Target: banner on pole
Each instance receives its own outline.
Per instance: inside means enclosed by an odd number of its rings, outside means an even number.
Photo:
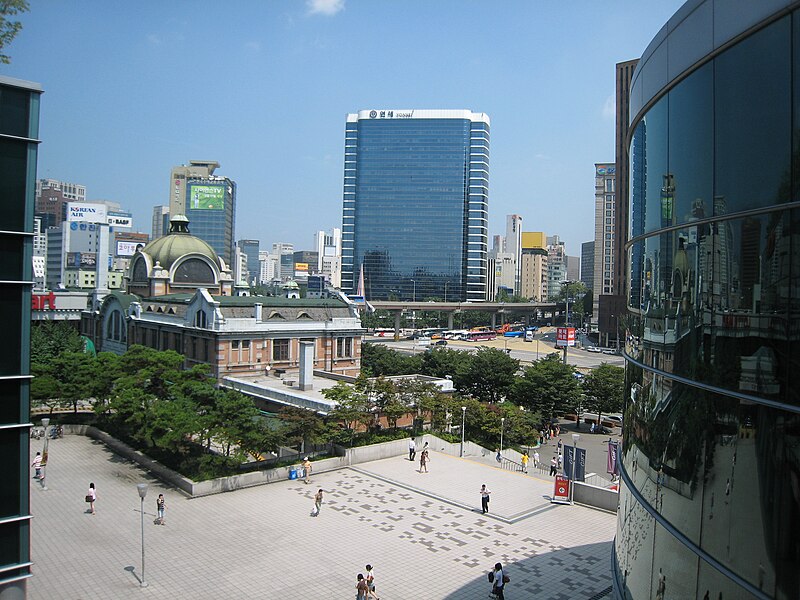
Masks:
[[[618,442],[616,441],[609,440],[608,444],[607,463],[607,473],[615,475],[619,475],[618,456]]]

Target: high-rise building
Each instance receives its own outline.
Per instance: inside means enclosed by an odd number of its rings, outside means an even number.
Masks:
[[[246,267],[247,273],[245,279],[249,285],[257,284],[260,274],[259,253],[260,255],[260,244],[259,240],[248,239],[238,240],[237,245],[246,256]]]
[[[264,251],[259,251],[259,284],[266,284],[280,279],[280,256]]]
[[[363,269],[366,299],[385,299],[396,296],[406,300],[436,297],[456,300],[484,301],[487,293],[489,122],[487,114],[459,110],[366,110],[348,115],[346,123],[342,239],[342,289],[348,293],[355,293]]]
[[[582,243],[581,248],[580,281],[585,285],[587,289],[593,289],[594,281],[594,259],[595,241],[589,241]]]
[[[627,307],[620,324],[626,359],[623,442],[619,447],[620,498],[612,570],[615,598],[716,598],[752,600],[797,598],[800,591],[800,556],[797,533],[800,528],[800,400],[800,371],[795,350],[800,339],[800,236],[795,205],[800,176],[797,166],[797,117],[800,104],[798,34],[800,5],[790,0],[761,3],[688,0],[667,23],[641,56],[631,84],[629,229]]]
[[[600,306],[602,296],[614,295],[614,244],[616,237],[615,223],[616,203],[615,191],[616,181],[616,165],[612,163],[596,163],[594,167],[595,173],[595,239],[593,275],[593,319],[592,323],[597,324],[601,313]],[[599,327],[601,335],[608,335],[608,328]],[[608,320],[604,318],[599,321],[605,324]],[[603,306],[611,306],[603,301]]]
[[[567,274],[567,281],[579,281],[580,277],[580,264],[581,258],[577,256],[571,256],[567,255],[565,258]]]
[[[220,165],[215,161],[189,161],[189,166],[184,165],[173,168],[171,172],[169,215],[185,215],[188,219],[191,233],[210,244],[227,265],[231,266],[234,253],[235,210],[236,200],[236,184],[232,179],[213,174]]]
[[[0,438],[3,450],[1,473],[3,490],[0,505],[0,546],[2,553],[0,576],[0,598],[26,598],[26,581],[31,575],[31,519],[29,498],[31,483],[29,478],[31,459],[29,455],[30,403],[30,345],[32,261],[21,258],[32,256],[35,181],[38,149],[39,104],[42,88],[37,84],[0,75],[0,146],[0,168],[4,176],[0,179],[0,196],[3,200],[4,215],[0,241],[4,252],[3,313],[4,350],[0,364],[3,395],[0,404]]]
[[[547,266],[548,270],[548,283],[547,292],[549,301],[555,301],[559,296],[562,289],[562,283],[568,280],[567,275],[566,252],[564,242],[559,239],[559,236],[555,235],[546,237],[547,242],[548,262]]]
[[[518,295],[521,293],[521,262],[522,240],[522,224],[523,218],[515,214],[506,216],[505,252],[513,255],[514,265],[514,293]]]
[[[545,302],[548,297],[548,254],[546,236],[544,232],[523,232],[521,239],[522,250],[521,259],[521,295],[529,300]]]
[[[342,244],[341,229],[337,228],[333,228],[331,232],[320,231],[315,234],[314,246],[318,254],[318,260],[317,269],[320,274],[324,275],[332,286],[337,288],[341,287],[341,270]]]
[[[45,230],[50,227],[58,227],[66,218],[66,203],[71,202],[86,202],[86,188],[82,185],[50,179],[38,179],[36,185],[35,215],[41,217],[43,225],[41,229]]]
[[[168,234],[170,227],[170,211],[169,206],[158,205],[160,206],[154,206],[153,210],[151,230],[151,239],[155,240]]]

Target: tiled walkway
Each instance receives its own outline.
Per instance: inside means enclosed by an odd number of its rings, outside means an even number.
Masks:
[[[439,599],[456,600],[486,599],[489,588],[485,573],[498,561],[506,563],[512,580],[505,596],[511,600],[593,598],[610,587],[610,554],[616,516],[578,506],[552,506],[542,497],[550,492],[551,482],[432,452],[429,474],[420,474],[412,463],[399,457],[315,476],[311,485],[290,481],[190,500],[109,451],[104,445],[78,435],[52,441],[46,492],[33,480],[31,486],[33,522],[32,556],[34,577],[28,582],[30,599],[155,598],[172,600],[186,598],[280,598],[350,599],[355,596],[355,575],[369,562],[375,566],[378,594],[385,600]],[[140,504],[135,484],[142,480],[151,484],[145,503],[146,588],[140,588],[141,556]],[[153,525],[155,500],[159,492],[167,497],[167,526]],[[483,482],[493,491],[490,517],[480,514],[478,490]],[[90,481],[97,485],[97,515],[86,514],[83,497]],[[324,488],[326,496],[319,518],[309,516],[317,488]]]

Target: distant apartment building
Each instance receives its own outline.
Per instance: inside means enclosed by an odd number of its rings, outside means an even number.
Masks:
[[[35,204],[35,215],[42,219],[42,230],[59,226],[66,218],[66,203],[71,202],[86,202],[86,186],[50,179],[40,179],[36,181]]]
[[[210,244],[224,261],[230,266],[234,256],[236,191],[236,184],[231,178],[215,175],[216,170],[221,166],[215,161],[189,161],[189,166],[183,165],[175,167],[171,170],[170,191],[170,215],[185,215],[188,219],[191,233]]]
[[[263,285],[280,279],[280,256],[264,251],[259,251],[259,284]]]
[[[153,208],[151,231],[151,239],[155,240],[169,233],[170,210],[168,206],[158,205]]]
[[[407,300],[446,296],[453,300],[483,301],[487,294],[489,137],[490,125],[488,115],[467,110],[382,110],[361,110],[347,116],[345,127],[342,245],[342,290],[352,295],[356,292],[363,271],[366,299],[382,300],[394,296]]]
[[[590,241],[582,243],[581,248],[580,277],[580,281],[585,285],[587,289],[593,289],[594,281],[594,257],[595,241]]]
[[[314,245],[316,251],[318,255],[317,269],[320,274],[325,276],[330,284],[336,288],[341,288],[342,233],[340,228],[333,228],[330,232],[320,231],[315,234]]]
[[[568,280],[565,244],[556,235],[547,237],[548,265],[548,300],[552,301],[558,298],[562,288],[562,284]]]
[[[546,301],[548,297],[548,256],[546,236],[544,232],[523,232],[521,238],[521,296],[533,301]]]

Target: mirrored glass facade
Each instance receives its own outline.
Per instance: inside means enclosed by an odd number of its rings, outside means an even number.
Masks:
[[[614,562],[617,598],[800,598],[800,395],[800,322],[800,119],[800,11],[787,1],[778,13],[763,14],[764,8],[739,4],[735,18],[709,0],[687,2],[647,51],[634,78],[634,86],[647,87],[670,60],[657,54],[688,29],[697,33],[698,55],[686,60],[689,70],[675,73],[651,98],[644,97],[631,123],[629,229],[627,249],[626,388],[620,500]],[[722,22],[731,38],[721,40]]]
[[[363,265],[365,296],[370,300],[415,300],[437,299],[481,301],[485,299],[488,209],[489,118],[485,115],[459,110],[371,110],[349,115],[346,127],[342,243],[342,290],[356,294]]]

